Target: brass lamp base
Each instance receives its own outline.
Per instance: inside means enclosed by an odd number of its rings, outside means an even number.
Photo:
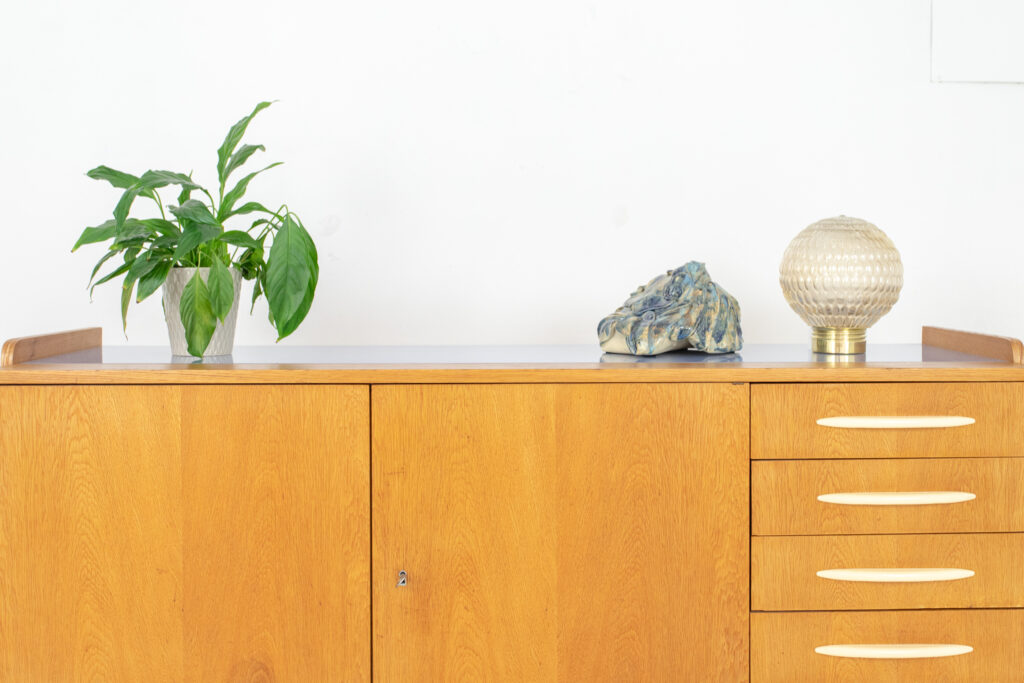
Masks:
[[[813,353],[838,354],[864,354],[866,349],[866,328],[812,327],[812,349]]]

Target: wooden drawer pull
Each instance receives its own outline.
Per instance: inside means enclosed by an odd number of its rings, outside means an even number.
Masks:
[[[965,645],[953,644],[849,644],[847,645],[829,645],[816,647],[815,652],[826,656],[865,659],[909,659],[936,658],[963,655],[973,651],[973,647]]]
[[[816,572],[817,576],[826,579],[838,581],[890,583],[905,583],[951,581],[969,578],[976,574],[973,570],[953,568],[894,568],[886,569],[864,568],[852,568],[848,569],[829,569]]]
[[[970,425],[975,423],[975,418],[956,416],[837,416],[817,419],[817,424],[826,427],[856,429],[909,429],[932,428],[949,428]]]
[[[824,494],[817,496],[817,500],[826,503],[844,505],[930,505],[960,503],[976,499],[975,493],[952,491],[921,491],[919,492],[872,492],[838,493]]]

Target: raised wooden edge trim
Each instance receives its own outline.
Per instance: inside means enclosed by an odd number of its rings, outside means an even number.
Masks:
[[[996,359],[1017,364],[1024,364],[1024,345],[1019,339],[956,330],[936,327],[924,326],[922,330],[922,344],[977,356]]]
[[[6,340],[0,352],[0,367],[8,367],[26,362],[102,346],[102,327],[92,327],[43,335],[30,336]]]

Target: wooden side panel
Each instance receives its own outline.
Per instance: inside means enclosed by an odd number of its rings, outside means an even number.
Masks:
[[[940,459],[756,461],[752,463],[752,525],[754,535],[980,532],[1024,532],[1024,458],[944,458]],[[954,504],[899,506],[831,505],[817,500],[817,495],[834,493],[885,492],[923,492],[948,491],[974,493],[975,499]]]
[[[94,327],[55,333],[18,338],[5,341],[0,352],[0,367],[8,367],[27,362],[94,348],[98,351],[102,344],[102,328]]]
[[[933,608],[1005,608],[1024,607],[1024,534],[926,534],[906,535],[756,537],[752,543],[752,609],[769,611],[792,610],[908,609]],[[818,570],[855,569],[960,569],[974,571],[974,576],[957,580],[907,583],[839,581],[816,576]]]
[[[374,675],[376,681],[618,681],[676,680],[743,681],[747,679],[748,596],[747,395],[746,385],[618,385],[390,386],[373,388],[374,442]],[[398,571],[407,571],[408,584],[397,587]]]
[[[904,458],[943,457],[1003,457],[1024,455],[1024,442],[1020,437],[1020,426],[1024,421],[1024,384],[1015,382],[998,383],[770,384],[753,385],[751,389],[751,457],[755,459]],[[958,416],[975,419],[975,424],[945,428],[914,428],[856,429],[828,427],[815,423],[820,418],[850,416]]]
[[[183,388],[183,433],[185,668],[187,681],[368,681],[370,676],[369,621],[369,387],[211,386]]]
[[[1020,683],[1024,669],[1024,610],[927,610],[886,612],[848,612],[754,613],[751,619],[751,678],[754,683],[966,683]],[[832,644],[882,644],[887,643],[922,644],[960,644],[974,647],[973,653],[935,659],[855,659],[831,657],[814,653],[815,647]]]
[[[924,326],[922,330],[922,344],[974,355],[1005,361],[1017,364],[1024,363],[1024,344],[1018,339],[969,332],[944,328]]]
[[[53,387],[0,387],[0,681],[180,681],[182,677],[182,605],[181,468],[178,429],[180,389],[173,387]]]

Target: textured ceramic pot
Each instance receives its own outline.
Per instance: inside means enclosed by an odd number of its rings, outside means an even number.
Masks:
[[[817,353],[846,354],[864,353],[866,349],[866,330],[890,310],[897,300],[903,284],[903,268],[899,253],[887,235],[874,225],[861,219],[840,216],[819,221],[802,230],[787,247],[780,265],[780,282],[785,298],[791,307],[812,329],[812,350]]]
[[[185,286],[194,275],[196,268],[172,268],[163,286],[163,305],[173,356],[189,356],[184,328],[180,315],[180,299]],[[232,306],[224,321],[218,324],[203,357],[223,356],[232,354],[240,294],[241,272],[231,267],[235,296]],[[209,268],[200,268],[200,277],[206,282],[209,274]]]

